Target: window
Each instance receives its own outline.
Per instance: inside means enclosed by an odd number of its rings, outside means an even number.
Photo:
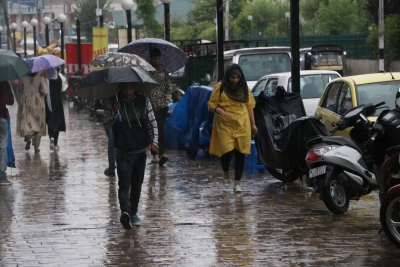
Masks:
[[[349,84],[344,83],[341,90],[339,97],[337,113],[340,115],[341,115],[353,107],[352,102],[351,90],[350,89],[348,85]]]
[[[328,91],[324,100],[322,107],[327,109],[335,113],[337,113],[337,102],[340,89],[342,85],[342,83],[334,83],[330,85],[330,88],[328,88]]]
[[[252,90],[252,92],[253,94],[258,96],[260,92],[264,91],[264,90],[266,83],[266,79],[262,79],[264,80],[261,80],[256,84]]]
[[[277,88],[278,78],[271,78],[270,80],[269,78],[265,87],[264,93],[267,95],[268,94],[273,95],[275,94],[276,86]]]

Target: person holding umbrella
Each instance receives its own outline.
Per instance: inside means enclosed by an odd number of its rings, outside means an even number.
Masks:
[[[9,116],[9,113],[5,105],[14,105],[14,97],[12,92],[10,83],[7,81],[1,81],[0,84],[0,185],[10,185],[11,183],[7,178],[6,170],[7,168],[7,155],[8,135],[8,131],[7,120]]]
[[[112,125],[112,129],[116,151],[116,157],[118,180],[118,196],[121,212],[120,221],[125,230],[132,229],[132,225],[140,225],[140,220],[137,214],[143,180],[145,171],[147,154],[145,150],[158,151],[158,130],[152,106],[149,99],[144,95],[139,93],[140,83],[130,82],[123,82],[119,84],[120,91],[112,101],[113,111],[119,114],[119,119],[115,120]]]
[[[21,95],[21,103],[18,107],[17,118],[17,134],[23,138],[26,143],[25,150],[29,150],[32,142],[36,153],[40,152],[39,145],[40,147],[41,136],[46,136],[46,123],[45,104],[44,97],[48,92],[44,76],[45,70],[40,71],[35,73],[27,74],[21,77],[18,89]]]
[[[158,152],[154,151],[150,151],[153,156],[152,163],[158,163],[161,167],[166,163],[168,159],[165,155],[165,148],[166,144],[165,133],[165,125],[168,115],[168,106],[171,94],[171,87],[168,69],[160,63],[161,61],[161,50],[155,47],[151,47],[149,52],[150,56],[150,64],[157,70],[149,72],[159,84],[158,87],[148,92],[147,96],[151,101],[153,105],[155,112],[155,117],[157,122],[159,135],[159,148]]]

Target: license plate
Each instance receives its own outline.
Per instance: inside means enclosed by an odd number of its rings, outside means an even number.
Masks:
[[[312,178],[326,173],[326,165],[322,166],[320,166],[316,168],[310,169],[309,172],[309,177]]]

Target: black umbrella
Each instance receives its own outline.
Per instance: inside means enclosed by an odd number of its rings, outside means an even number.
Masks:
[[[142,69],[138,67],[121,66],[117,67],[111,67],[100,70],[92,70],[86,77],[85,76],[71,95],[86,98],[100,98],[111,97],[119,92],[118,83],[129,82],[133,82],[138,83],[137,89],[142,93],[155,88],[158,83],[154,80],[152,76]]]

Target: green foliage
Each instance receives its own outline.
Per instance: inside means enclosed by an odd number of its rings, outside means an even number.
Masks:
[[[324,4],[322,5],[326,6],[329,4],[329,0],[306,0],[308,1],[301,2],[300,5],[300,12],[301,14],[305,20],[314,20],[317,12],[319,10],[320,4]]]
[[[87,42],[92,43],[92,28],[98,25],[96,18],[97,1],[89,0],[81,0],[76,3],[76,8],[74,8],[74,15],[75,19],[79,19],[81,27],[81,37],[85,36]],[[112,8],[110,7],[110,3],[107,3],[107,0],[99,0],[99,6],[102,10],[103,20],[105,22],[112,19]]]
[[[384,52],[385,70],[389,70],[391,62],[395,60],[400,60],[400,50],[398,49],[398,45],[400,41],[400,32],[399,28],[400,22],[400,15],[389,15],[385,18],[384,25]],[[374,54],[376,55],[376,59],[379,59],[379,30],[377,25],[373,25],[371,28],[370,35],[368,41],[374,48]]]
[[[359,33],[361,28],[365,27],[367,20],[367,15],[365,11],[361,9],[357,1],[351,0],[329,0],[329,3],[326,5],[320,2],[319,8],[315,16],[317,24],[318,32],[321,34],[334,35],[354,33]]]
[[[146,36],[149,37],[163,38],[163,28],[161,24],[155,19],[156,10],[152,0],[137,0],[137,8],[136,13],[138,18],[143,20],[144,24],[144,31]]]

